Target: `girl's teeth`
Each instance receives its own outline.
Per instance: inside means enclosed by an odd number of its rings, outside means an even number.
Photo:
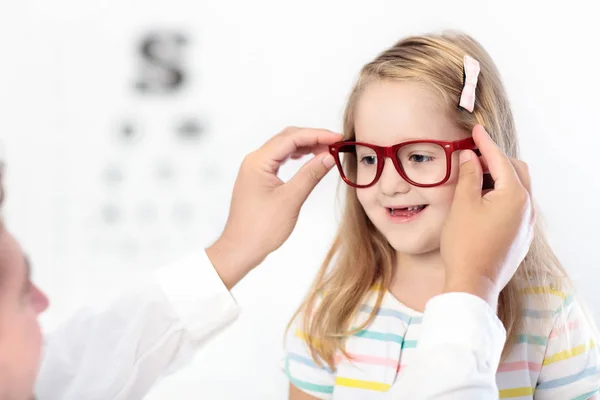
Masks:
[[[405,208],[408,211],[419,211],[423,209],[425,207],[423,206],[413,206]],[[402,210],[400,209],[389,208],[390,212],[393,215],[395,215],[397,210]]]

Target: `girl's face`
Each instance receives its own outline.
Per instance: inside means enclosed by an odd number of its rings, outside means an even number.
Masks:
[[[450,179],[442,185],[430,188],[423,188],[412,186],[399,175],[391,160],[386,158],[382,174],[378,182],[369,188],[357,189],[358,199],[369,218],[378,230],[382,233],[397,252],[413,255],[426,253],[439,249],[441,232],[453,199],[458,173],[458,151],[452,155]],[[388,146],[411,140],[426,139],[452,141],[469,137],[470,133],[458,128],[436,103],[434,92],[415,82],[376,81],[369,84],[360,96],[355,113],[355,132],[357,141],[383,146]],[[416,161],[420,163],[424,160],[422,156],[417,156]],[[410,206],[426,206],[415,209],[407,210]]]

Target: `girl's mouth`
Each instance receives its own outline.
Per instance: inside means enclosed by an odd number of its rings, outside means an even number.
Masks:
[[[428,205],[417,205],[413,206],[399,208],[388,208],[388,213],[391,219],[395,222],[407,222],[413,220],[417,216],[424,210],[426,209]]]

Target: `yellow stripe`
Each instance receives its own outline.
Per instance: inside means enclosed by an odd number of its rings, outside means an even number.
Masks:
[[[564,300],[565,300],[567,296],[564,292],[551,288],[553,287],[546,286],[544,287],[533,287],[523,290],[523,293],[528,294],[552,294],[562,298]]]
[[[299,329],[296,329],[294,335],[308,344],[309,343],[309,337],[307,333]],[[310,342],[313,345],[318,346],[320,342],[320,340],[314,339],[313,338]]]
[[[499,393],[499,397],[502,398],[512,398],[525,396],[529,396],[533,395],[533,391],[534,392],[532,387],[521,387],[517,388],[500,390]]]
[[[584,344],[584,345],[577,346],[571,349],[560,352],[548,357],[544,359],[542,364],[543,366],[568,359],[579,355],[584,353],[588,348],[591,349],[595,347],[595,343],[592,341],[590,341],[589,345]]]
[[[376,391],[383,392],[387,391],[391,385],[382,383],[369,381],[359,380],[341,377],[337,377],[335,381],[335,385],[339,386],[364,389]]]
[[[293,335],[302,340],[307,344],[309,344],[313,346],[320,346],[321,342],[320,340],[312,338],[309,343],[309,337],[307,333],[299,329],[296,329]]]
[[[299,338],[305,341],[309,338],[308,337],[306,333],[298,329],[296,329],[294,335]]]

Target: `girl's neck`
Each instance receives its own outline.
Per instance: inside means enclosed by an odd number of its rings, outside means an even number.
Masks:
[[[429,299],[441,293],[443,289],[445,277],[445,268],[439,249],[428,253],[416,255],[412,255],[396,253],[396,262],[389,290],[394,297],[409,307],[417,311],[423,312],[425,305]]]
[[[397,252],[396,255],[395,272],[410,272],[417,271],[421,272],[430,271],[433,273],[444,273],[445,269],[445,265],[442,259],[439,249],[426,253],[414,255],[415,254],[405,254]]]

